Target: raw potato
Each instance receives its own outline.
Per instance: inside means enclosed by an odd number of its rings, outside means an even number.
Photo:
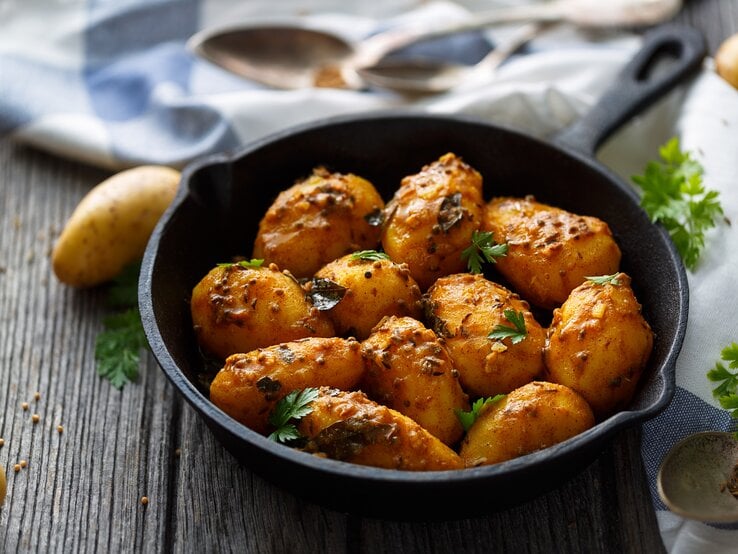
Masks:
[[[0,505],[1,507],[6,496],[6,491],[7,487],[5,470],[3,466],[0,466]]]
[[[345,392],[321,386],[318,397],[311,404],[312,412],[299,420],[297,427],[299,432],[309,440],[305,449],[319,455],[352,463],[389,469],[423,471],[461,469],[463,465],[458,454],[412,420],[396,411],[372,401],[361,391]]]
[[[362,340],[368,337],[372,329],[383,317],[393,315],[420,318],[422,314],[420,305],[421,295],[420,289],[404,264],[398,264],[386,259],[378,260],[356,259],[350,254],[328,264],[317,273],[315,277],[329,280],[347,289],[340,302],[327,312],[338,334],[343,336],[352,335]]]
[[[460,455],[466,467],[495,464],[546,448],[572,437],[592,427],[595,423],[593,414],[589,406],[581,396],[565,386],[546,382],[535,381],[517,389],[500,400],[484,407],[479,417],[470,428],[461,446]]]
[[[452,153],[448,153],[435,162],[426,166],[417,174],[405,177],[386,209],[388,215],[382,240],[384,251],[395,261],[407,264],[413,277],[424,291],[440,276],[465,271],[466,263],[461,257],[462,251],[469,246],[473,232],[480,228],[483,208],[482,187],[482,178],[479,173]]]
[[[293,390],[324,385],[344,390],[356,388],[364,372],[359,343],[355,340],[348,340],[337,338],[307,338],[252,351],[248,353],[230,355],[210,386],[210,398],[213,403],[236,420],[259,433],[266,433],[268,429],[268,418],[276,403]]]
[[[152,231],[163,213],[174,197],[180,180],[180,173],[172,168],[161,166],[141,166],[115,174],[92,189],[82,200],[72,214],[55,245],[52,255],[53,270],[60,282],[77,287],[88,287],[102,284],[117,276],[123,268],[141,258]]]
[[[717,73],[730,84],[734,87],[738,89],[738,34],[734,34],[726,39],[720,46],[715,55],[715,62]]]
[[[433,331],[424,327],[422,323],[412,318],[392,316],[384,319],[377,325],[368,339],[362,343],[362,350],[367,366],[362,388],[370,398],[411,418],[447,445],[453,445],[463,436],[463,428],[454,410],[469,411],[468,399],[459,382],[458,374],[446,349]]]
[[[621,253],[607,224],[594,217],[577,215],[558,208],[539,203],[531,196],[523,198],[496,198],[488,203],[485,210],[483,229],[492,232],[496,242],[508,244],[507,256],[497,258],[496,269],[508,280],[514,290],[532,304],[545,308],[554,308],[561,305],[573,289],[584,281],[586,276],[614,274],[619,268]]]
[[[651,353],[653,342],[653,332],[641,313],[641,308],[630,286],[631,279],[623,272],[616,276],[617,284],[598,284],[588,281],[575,289],[560,309],[555,309],[544,353],[547,379],[571,387],[585,398],[598,418],[604,418],[627,406],[633,395],[638,381]]]
[[[330,173],[324,168],[315,168],[311,176],[280,193],[261,221],[254,246],[253,257],[263,259],[268,263],[275,263],[299,278],[310,278],[325,264],[341,256],[359,250],[375,248],[379,241],[381,230],[381,212],[384,207],[384,201],[370,182],[353,174]]]
[[[546,332],[535,319],[526,302],[507,289],[486,279],[483,275],[463,273],[440,278],[428,291],[424,298],[426,319],[435,332],[444,339],[447,348],[459,373],[462,388],[473,397],[487,397],[509,392],[541,376],[544,369],[543,354]],[[488,334],[498,325],[509,327],[514,326],[505,316],[506,309],[523,313],[527,335],[516,345],[508,338],[501,340],[488,339]]]
[[[274,263],[267,267],[246,267],[236,264],[215,267],[194,287],[191,299],[191,313],[197,340],[203,350],[222,359],[232,354],[248,352],[260,348],[307,337],[329,337],[335,334],[332,325],[325,315],[307,301],[304,290],[292,276],[281,271]]]

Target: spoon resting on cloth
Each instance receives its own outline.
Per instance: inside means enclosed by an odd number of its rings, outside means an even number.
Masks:
[[[294,89],[322,86],[361,89],[377,74],[375,85],[397,90],[408,90],[408,75],[415,75],[411,89],[417,92],[438,92],[438,84],[424,84],[423,80],[434,79],[438,82],[437,73],[444,73],[440,81],[453,82],[448,64],[422,60],[408,60],[401,64],[393,62],[383,65],[381,60],[390,53],[420,41],[483,28],[493,25],[526,22],[569,22],[582,27],[598,28],[648,26],[668,20],[678,12],[682,5],[682,0],[554,0],[547,3],[515,6],[475,13],[469,18],[460,21],[398,27],[372,36],[355,45],[335,34],[307,26],[285,25],[236,26],[204,30],[192,36],[187,44],[191,52],[233,73],[275,88]],[[392,78],[402,72],[406,76],[397,83]]]

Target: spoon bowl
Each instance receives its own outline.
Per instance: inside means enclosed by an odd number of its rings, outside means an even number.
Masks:
[[[726,523],[738,522],[738,440],[733,433],[708,431],[693,434],[688,436],[674,446],[664,458],[657,477],[657,484],[659,495],[672,512],[683,517],[705,522]]]

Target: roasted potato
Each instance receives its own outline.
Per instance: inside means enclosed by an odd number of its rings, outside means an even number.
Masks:
[[[331,173],[323,167],[317,167],[311,176],[280,193],[261,220],[253,250],[253,256],[288,270],[298,278],[310,277],[325,264],[346,254],[359,250],[375,248],[379,242],[384,201],[370,182],[353,174]]]
[[[608,279],[600,279],[601,283],[588,280],[573,291],[561,308],[554,310],[553,319],[549,329],[544,354],[547,380],[563,384],[575,390],[585,398],[598,418],[603,418],[625,407],[633,395],[638,381],[651,353],[653,342],[653,332],[641,313],[641,308],[630,286],[631,280],[626,274],[620,273]]]
[[[486,405],[465,436],[460,449],[460,455],[466,467],[495,464],[543,449],[568,439],[594,426],[594,416],[590,407],[580,395],[563,385],[544,382],[534,381],[515,390],[496,402]]]
[[[532,304],[549,309],[557,307],[563,303],[573,289],[584,281],[586,276],[612,274],[618,270],[621,253],[607,224],[597,218],[573,214],[564,210],[537,202],[531,196],[523,198],[497,197],[485,205],[483,230],[492,232],[496,242],[508,244],[507,256],[497,258],[496,269],[506,278],[516,292]]]
[[[309,303],[304,290],[293,277],[280,271],[276,265],[270,263],[269,267],[234,264],[215,267],[194,287],[191,299],[191,314],[198,343],[205,352],[223,359],[234,353],[244,353],[259,348],[307,337],[329,337],[335,335],[332,324],[325,315]]]
[[[444,340],[455,366],[458,370],[462,386],[467,393],[474,397],[489,396],[509,392],[539,377],[543,371],[543,350],[546,332],[536,320],[530,310],[529,305],[516,294],[478,274],[461,273],[440,278],[426,293],[423,300],[426,319],[430,327]],[[487,338],[497,325],[513,328],[513,323],[507,319],[505,313],[508,309],[523,315],[525,327],[525,337],[516,344],[509,337],[499,340]]]
[[[373,327],[385,316],[393,315],[420,318],[422,314],[420,305],[421,293],[417,284],[411,276],[406,266],[374,255],[366,257],[367,252],[347,255],[330,263],[317,272],[315,278],[326,279],[346,289],[339,303],[326,312],[333,323],[337,333],[343,336],[352,335],[362,340],[368,337]]]
[[[461,257],[462,251],[469,246],[473,232],[480,228],[483,208],[482,187],[482,178],[479,173],[452,153],[448,153],[435,162],[423,167],[419,173],[403,178],[400,187],[386,207],[387,218],[382,237],[383,250],[395,261],[407,263],[412,276],[423,290],[427,289],[439,276],[465,271],[465,262]]]
[[[213,403],[236,420],[257,432],[263,433],[267,432],[269,414],[277,402],[293,390],[324,385],[344,390],[355,388],[362,377],[364,370],[359,343],[353,339],[347,340],[339,338],[307,338],[229,356],[210,385],[210,398]]]
[[[346,392],[321,386],[318,397],[311,403],[312,412],[300,419],[297,425],[298,431],[308,439],[306,450],[322,456],[358,464],[390,469],[420,471],[461,469],[463,465],[459,455],[410,418],[396,411],[372,401],[361,391]]]
[[[463,434],[463,428],[455,413],[456,409],[469,410],[468,400],[459,383],[458,374],[446,349],[432,330],[425,328],[422,323],[412,318],[391,316],[384,319],[375,327],[371,335],[362,344],[362,353],[366,363],[366,372],[361,386],[370,398],[411,418],[447,445],[455,444]]]

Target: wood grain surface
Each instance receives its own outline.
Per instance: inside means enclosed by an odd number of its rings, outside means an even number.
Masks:
[[[663,551],[639,453],[639,430],[624,431],[587,470],[559,488],[517,508],[478,518],[444,522],[412,523],[375,520],[339,513],[305,502],[267,482],[237,464],[175,392],[149,354],[144,360],[139,382],[118,391],[95,373],[94,344],[107,310],[104,289],[75,291],[56,282],[48,258],[56,236],[81,197],[108,173],[5,141],[0,141],[0,433],[0,463],[8,472],[8,496],[0,511],[0,552],[425,552],[656,552]],[[738,30],[738,0],[692,0],[678,18],[704,31],[712,54],[723,39]],[[28,465],[16,473],[12,467],[23,459]]]

